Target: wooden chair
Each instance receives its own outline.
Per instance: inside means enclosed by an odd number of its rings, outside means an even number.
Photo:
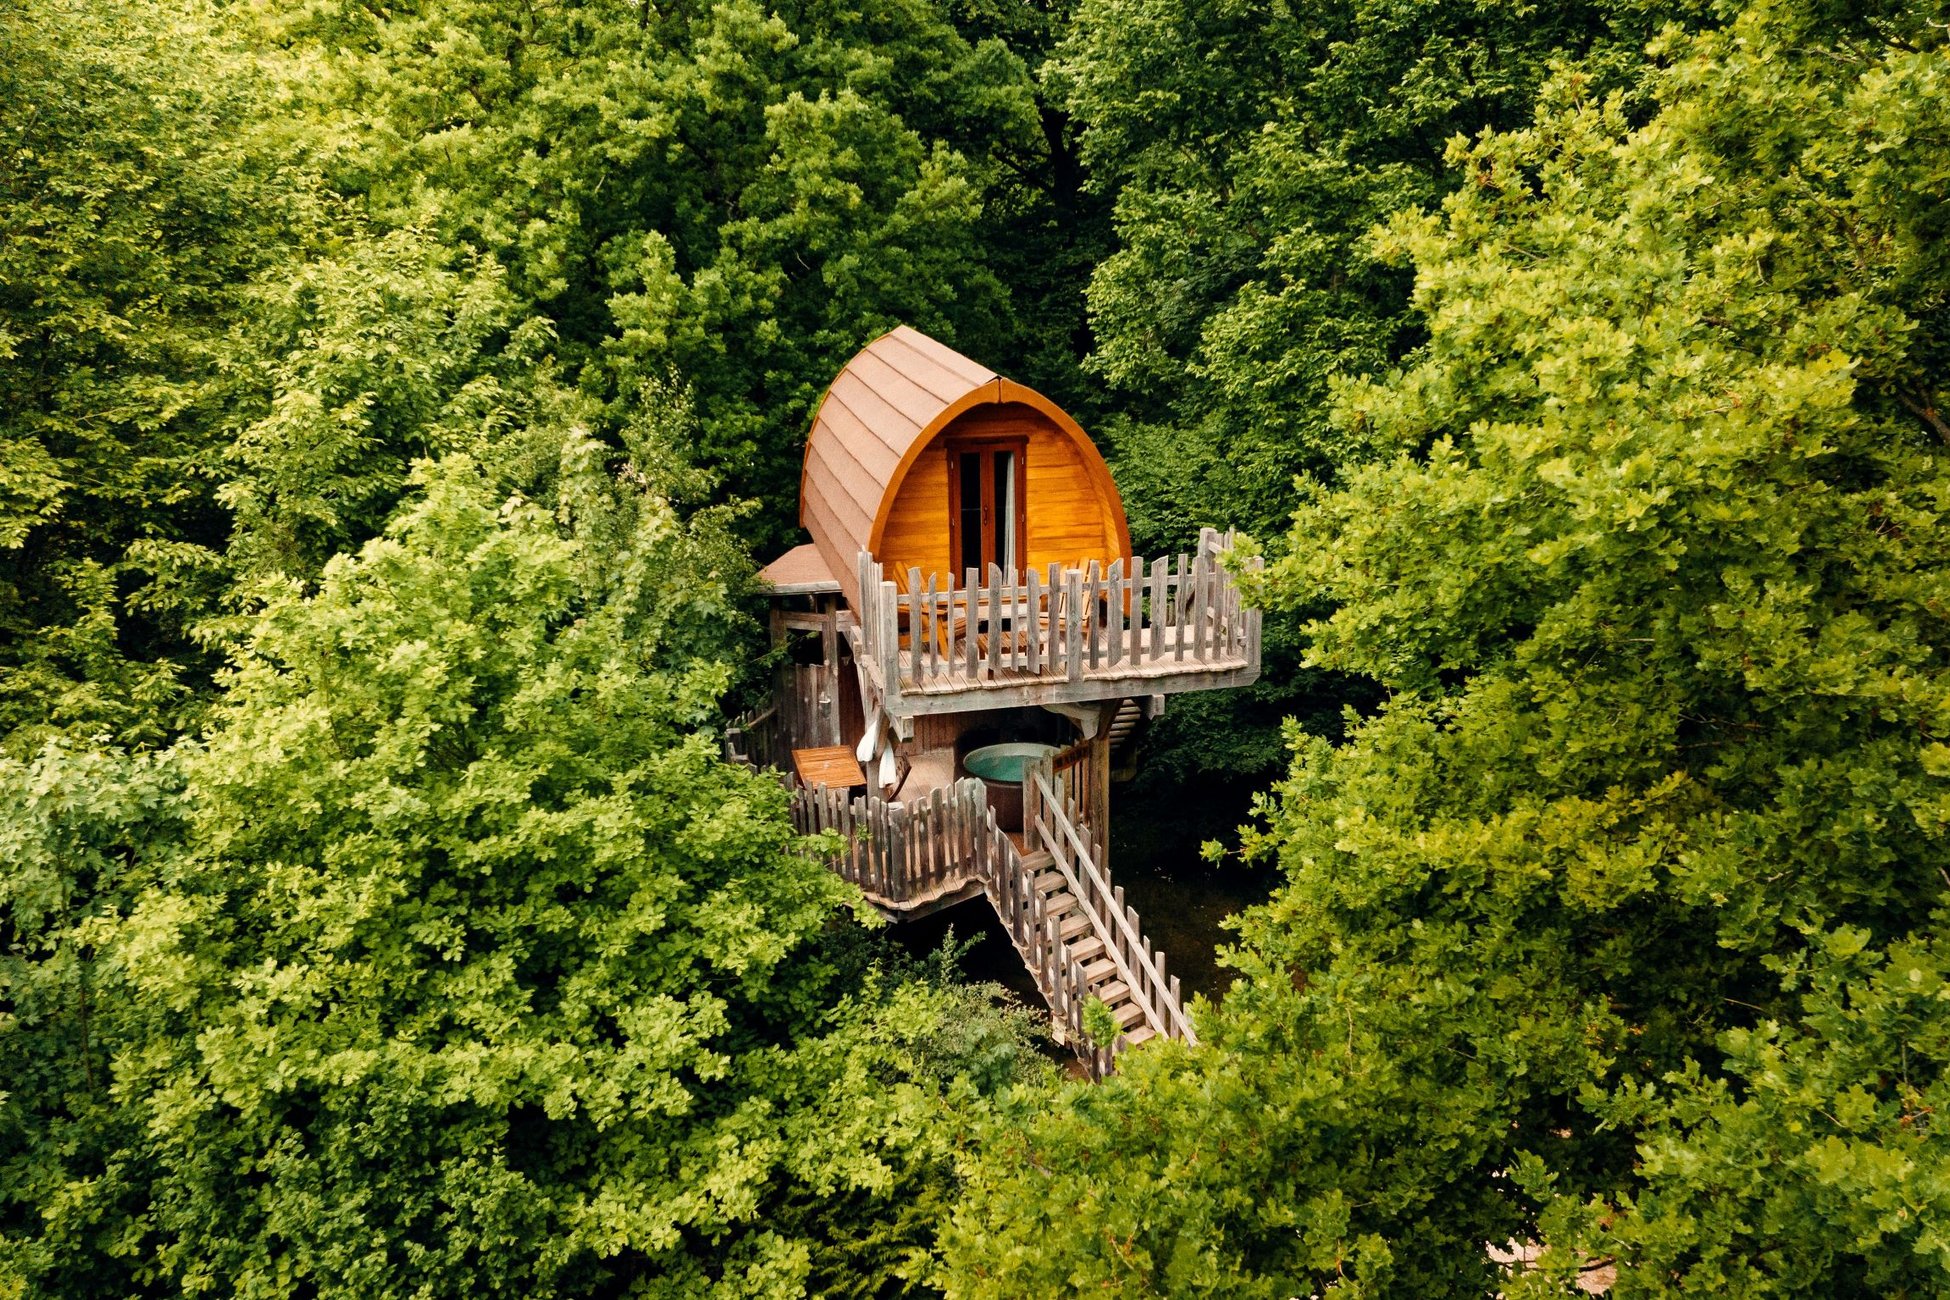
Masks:
[[[959,594],[950,601],[944,596],[936,596],[936,609],[931,611],[926,621],[937,654],[946,657],[950,645],[967,627],[967,608],[965,596]],[[927,598],[926,590],[915,592],[908,568],[896,568],[893,580],[899,593],[908,598],[907,607],[917,611]],[[914,630],[905,616],[899,627],[901,649],[913,650]]]

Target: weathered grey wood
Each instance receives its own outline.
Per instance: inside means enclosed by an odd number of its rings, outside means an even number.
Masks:
[[[918,566],[910,566],[907,571],[907,592],[898,597],[899,605],[908,612],[909,646],[909,668],[906,675],[910,680],[924,677],[925,651],[923,641],[927,631],[925,623],[924,591]]]
[[[1169,665],[1121,665],[1117,675],[1080,676],[1074,681],[1048,676],[987,684],[958,680],[912,690],[898,699],[903,718],[966,711],[971,708],[996,709],[1042,704],[1098,702],[1159,693],[1219,689],[1247,685],[1257,678],[1258,672],[1237,662],[1175,670]]]
[[[962,621],[963,650],[960,665],[966,676],[971,680],[976,677],[977,640],[975,619],[979,596],[980,575],[976,568],[968,568],[965,572],[965,615]]]
[[[1197,581],[1200,598],[1193,611],[1194,645],[1194,660],[1204,662],[1207,657],[1207,633],[1209,625],[1211,561],[1202,549],[1196,562],[1198,576]]]
[[[1105,574],[1105,620],[1103,629],[1107,661],[1113,667],[1121,663],[1123,650],[1121,595],[1123,587],[1123,561],[1121,557],[1112,562]]]
[[[1072,569],[1066,572],[1065,647],[1068,680],[1074,684],[1082,679],[1082,641],[1085,622],[1083,611],[1083,577],[1079,571]]]
[[[1003,575],[1000,566],[992,563],[990,569],[988,596],[985,625],[988,630],[988,651],[986,659],[986,674],[991,679],[995,679],[1001,666],[1001,602]]]
[[[881,672],[887,698],[889,702],[898,700],[901,686],[897,623],[898,612],[895,603],[896,589],[890,581],[876,584],[880,593],[877,625],[882,646]]]
[[[1010,587],[1016,591],[1016,604],[1008,622],[1008,666],[1012,672],[1022,672],[1030,654],[1030,645],[1035,634],[1035,606],[1028,583],[1018,583],[1010,578]],[[1024,572],[1025,579],[1034,579],[1035,574]]]
[[[1088,665],[1093,670],[1099,667],[1101,662],[1099,615],[1102,605],[1102,569],[1099,561],[1092,559],[1088,565],[1086,581],[1083,625],[1088,629]]]

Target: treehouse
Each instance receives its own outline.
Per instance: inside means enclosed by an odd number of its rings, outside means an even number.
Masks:
[[[1191,552],[1145,560],[1134,555],[1122,500],[1100,451],[1058,405],[917,331],[901,326],[870,343],[835,378],[817,408],[803,458],[799,519],[810,539],[766,566],[773,641],[782,662],[772,705],[734,724],[726,741],[730,756],[786,773],[803,830],[840,830],[847,848],[835,865],[893,917],[910,916],[986,893],[1063,1023],[1080,1030],[1080,1006],[1092,996],[1111,1004],[1124,1032],[1109,1052],[1159,1033],[1189,1038],[1175,984],[1110,882],[1104,852],[1112,771],[1140,725],[1177,692],[1247,685],[1259,674],[1259,613],[1244,602],[1234,574],[1254,561],[1229,557],[1231,537],[1207,529]]]

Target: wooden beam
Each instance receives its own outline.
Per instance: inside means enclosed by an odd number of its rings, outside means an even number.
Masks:
[[[841,710],[839,682],[841,670],[839,650],[838,617],[837,608],[829,603],[821,618],[822,653],[828,681],[828,723],[831,742],[837,744],[844,741]]]
[[[1063,703],[1083,703],[1171,692],[1224,689],[1251,684],[1258,672],[1244,667],[1173,674],[1168,678],[1088,677],[1073,681],[1061,680],[987,684],[971,683],[967,686],[910,690],[888,705],[890,714],[921,715]]]

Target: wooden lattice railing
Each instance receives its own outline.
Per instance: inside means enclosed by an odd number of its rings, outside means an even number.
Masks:
[[[897,912],[973,892],[976,885],[987,897],[1070,1044],[1100,1078],[1128,1045],[1122,1033],[1106,1048],[1091,1043],[1086,1032],[1085,1009],[1104,979],[1090,980],[1034,878],[1053,863],[1089,918],[1090,926],[1143,1014],[1143,1023],[1158,1035],[1197,1042],[1184,1010],[1179,978],[1167,976],[1165,957],[1143,936],[1136,912],[1125,903],[1122,888],[1111,886],[1090,833],[1077,823],[1081,809],[1048,759],[1024,783],[1032,852],[1027,855],[997,824],[981,781],[968,778],[907,804],[826,789],[795,789],[790,799],[795,826],[804,834],[835,833],[840,843],[827,865],[859,886],[875,904]]]
[[[948,789],[936,789],[914,802],[891,802],[867,795],[849,797],[846,790],[794,788],[790,801],[795,827],[803,834],[838,833],[842,847],[827,863],[832,869],[861,888],[878,906],[901,911],[943,898],[980,877],[991,852],[987,846],[994,821],[982,781],[966,777]]]
[[[965,691],[972,688],[1115,679],[1126,683],[1190,673],[1256,675],[1260,651],[1260,613],[1245,604],[1233,573],[1222,558],[1234,547],[1233,535],[1205,529],[1196,552],[1154,559],[1019,573],[991,565],[986,575],[972,568],[961,575],[925,575],[913,567],[887,581],[881,564],[868,552],[859,553],[856,653],[883,696]],[[1258,568],[1258,557],[1246,557],[1243,568]]]
[[[1180,978],[1168,974],[1165,954],[1143,934],[1138,913],[1125,902],[1125,891],[1111,882],[1095,840],[1084,826],[1084,792],[1061,781],[1048,758],[1031,767],[1024,791],[1024,821],[1032,846],[1048,852],[1091,921],[1131,998],[1141,1008],[1146,1022],[1159,1034],[1196,1043],[1196,1036],[1184,1011]]]

